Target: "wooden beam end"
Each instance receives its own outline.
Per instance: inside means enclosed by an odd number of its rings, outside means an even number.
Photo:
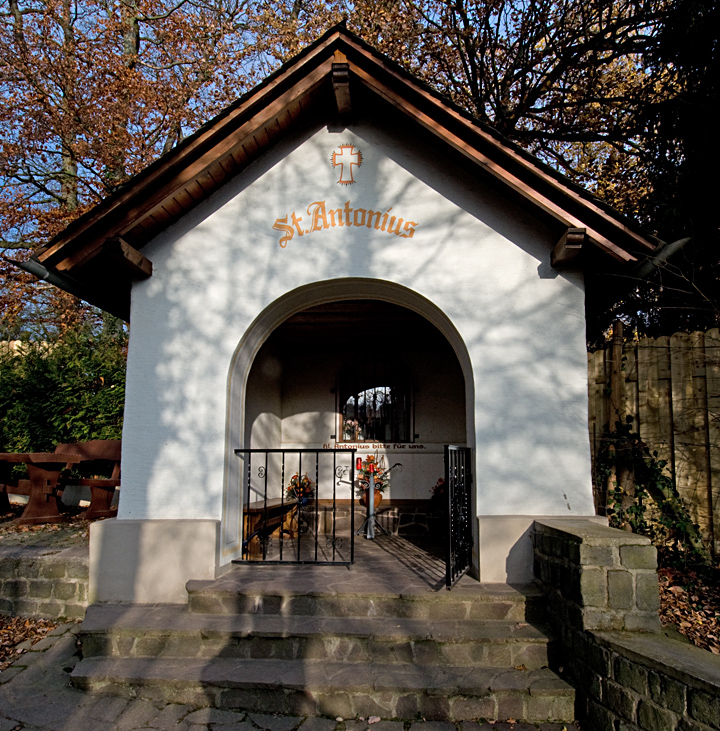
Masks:
[[[554,268],[560,268],[568,266],[574,262],[580,255],[584,244],[587,238],[587,233],[585,228],[568,228],[554,248],[551,255],[551,266]]]
[[[123,267],[128,270],[133,279],[146,279],[152,276],[153,270],[152,262],[131,246],[121,238],[118,237],[107,240],[103,248],[112,258],[120,262]]]
[[[346,59],[345,62],[339,63],[334,61],[332,65],[332,80],[338,111],[341,117],[344,118],[350,114],[351,110],[350,79],[349,64]]]

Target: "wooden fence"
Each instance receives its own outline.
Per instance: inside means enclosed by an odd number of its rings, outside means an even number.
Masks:
[[[674,477],[678,490],[704,534],[715,543],[720,537],[720,330],[714,329],[706,332],[680,333],[671,336],[623,343],[622,325],[617,322],[611,346],[588,355],[590,410],[590,434],[594,461],[604,434],[619,420],[632,415],[634,428],[651,450],[668,463],[668,472]],[[596,498],[601,494],[600,483],[595,479]]]

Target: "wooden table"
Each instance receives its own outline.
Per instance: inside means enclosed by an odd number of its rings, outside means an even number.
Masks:
[[[0,461],[3,465],[26,464],[30,480],[30,491],[29,500],[22,515],[18,520],[18,524],[58,523],[64,520],[58,508],[58,495],[56,491],[58,480],[61,472],[69,465],[76,464],[82,460],[81,456],[75,454],[45,453],[0,453]]]

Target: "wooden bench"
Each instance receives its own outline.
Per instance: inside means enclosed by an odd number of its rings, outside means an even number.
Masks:
[[[243,553],[250,560],[263,560],[263,542],[279,529],[281,533],[286,533],[293,537],[293,532],[286,526],[286,522],[298,506],[295,500],[285,501],[279,498],[251,502],[245,506],[245,537],[243,541]]]
[[[90,504],[83,517],[92,519],[115,516],[118,510],[111,505],[115,490],[120,484],[121,440],[96,440],[87,442],[57,445],[53,453],[0,454],[0,513],[10,512],[8,494],[29,495],[28,504],[19,520],[19,524],[51,522],[60,522],[63,518],[59,511],[58,499],[69,485],[89,487],[91,494]],[[10,475],[13,464],[26,463],[30,480],[11,480]],[[67,477],[65,473],[76,466],[81,474],[80,478]],[[93,476],[99,472],[111,472],[110,478]]]
[[[114,517],[117,513],[117,508],[112,506],[115,489],[120,486],[121,440],[95,440],[70,444],[58,444],[55,449],[55,453],[80,455],[81,460],[77,467],[83,477],[62,479],[58,489],[63,491],[67,486],[76,485],[82,487],[89,487],[91,494],[90,504],[84,516],[88,521],[100,518]],[[110,478],[94,477],[96,473],[110,471]]]
[[[19,464],[25,464],[29,475],[29,480],[20,480],[16,485],[6,480],[4,497],[7,501],[7,491],[30,495],[22,515],[18,520],[18,524],[61,523],[63,518],[58,509],[58,482],[62,471],[75,464],[79,463],[81,458],[75,454],[58,454],[54,453],[0,453],[0,460],[7,476],[7,468]],[[8,501],[6,511],[10,509]]]

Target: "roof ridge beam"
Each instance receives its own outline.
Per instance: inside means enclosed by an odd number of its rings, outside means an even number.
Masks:
[[[352,111],[351,105],[350,84],[350,66],[344,53],[338,50],[335,50],[332,65],[332,80],[338,112],[341,120],[347,119]]]

